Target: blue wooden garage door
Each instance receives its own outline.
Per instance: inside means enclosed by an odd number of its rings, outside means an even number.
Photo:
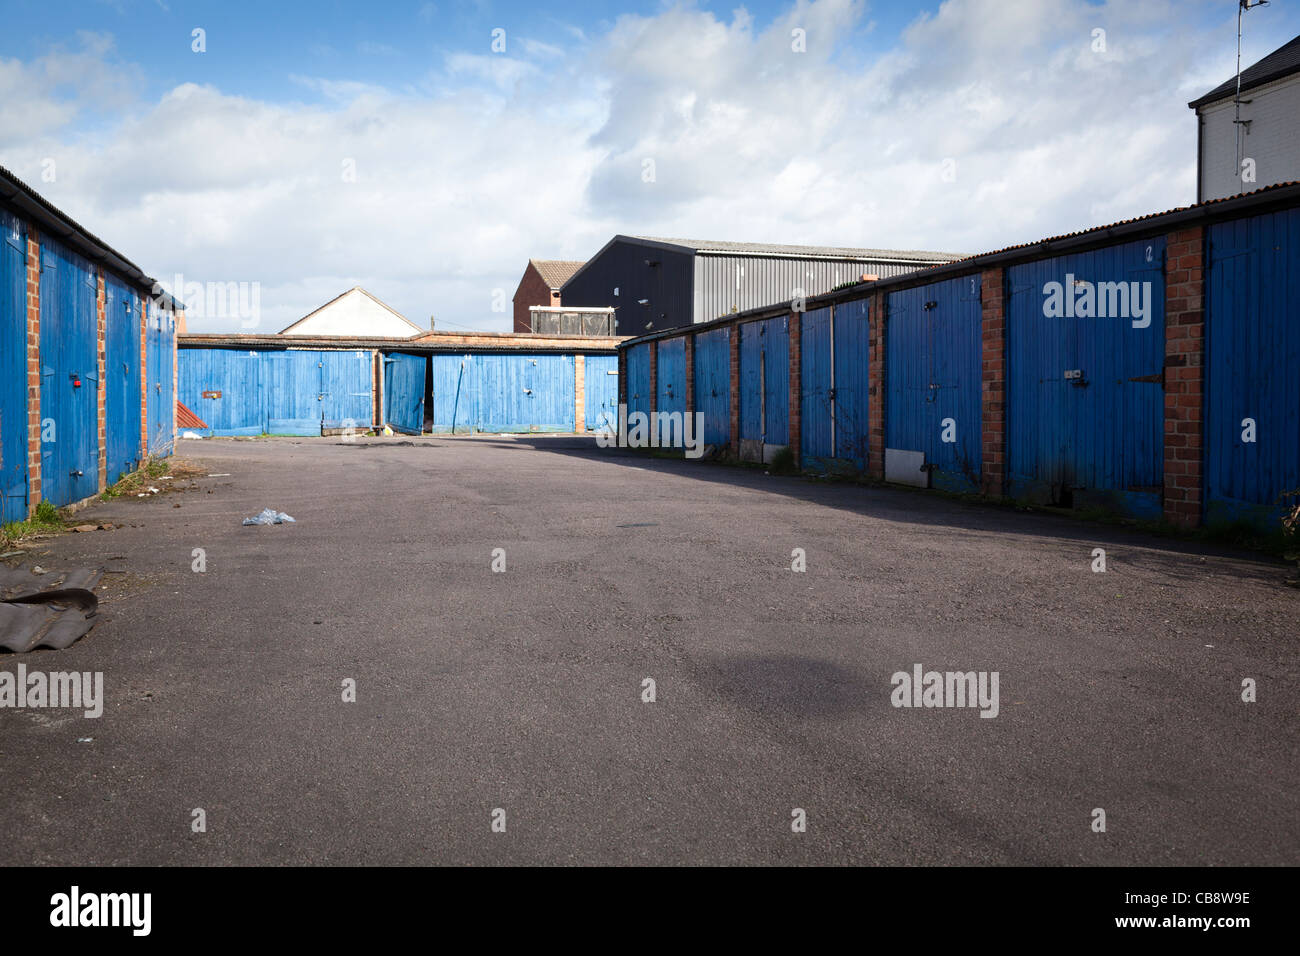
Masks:
[[[1282,507],[1278,496],[1300,488],[1300,210],[1290,210],[1217,224],[1209,229],[1206,320],[1205,488],[1207,522],[1218,523],[1242,520],[1275,530]]]
[[[0,361],[0,522],[5,523],[26,519],[28,507],[28,443],[29,431],[27,397],[26,231],[18,219],[0,209]]]
[[[41,253],[40,302],[41,439],[41,497],[61,506],[89,498],[98,492],[98,278],[89,262],[58,242],[43,237]]]
[[[106,424],[106,481],[110,485],[137,467],[140,458],[141,418],[141,312],[140,299],[136,292],[112,276],[105,277],[105,368],[106,390],[105,404]]]
[[[696,334],[695,346],[694,377],[695,409],[704,415],[704,441],[706,445],[719,446],[726,445],[730,440],[730,337],[733,333],[729,327]]]
[[[970,276],[892,293],[887,299],[886,353],[888,388],[886,400],[886,447],[924,453],[934,487],[963,492],[979,490],[981,459],[982,324],[979,276]]]
[[[395,430],[407,434],[421,434],[424,421],[424,398],[425,372],[428,356],[402,353],[392,353],[385,356],[384,389],[386,423]]]
[[[1160,518],[1163,503],[1164,395],[1162,388],[1165,351],[1164,240],[1159,237],[1008,268],[1007,361],[1008,492],[1014,497],[1073,506],[1097,506],[1143,518]]]
[[[617,357],[608,355],[586,355],[584,361],[584,426],[589,431],[616,431],[618,426],[618,415],[617,410],[618,394]]]

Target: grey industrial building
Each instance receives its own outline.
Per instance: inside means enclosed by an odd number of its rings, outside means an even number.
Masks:
[[[561,290],[565,306],[615,307],[618,335],[633,335],[690,325],[800,296],[817,295],[867,275],[886,278],[963,258],[960,254],[859,248],[782,245],[617,235],[570,277]]]

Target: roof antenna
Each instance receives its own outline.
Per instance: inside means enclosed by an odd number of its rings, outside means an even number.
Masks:
[[[1237,56],[1236,89],[1234,100],[1235,113],[1234,118],[1234,126],[1236,133],[1236,144],[1234,178],[1240,179],[1242,172],[1241,168],[1243,160],[1242,151],[1242,125],[1248,125],[1250,121],[1242,121],[1240,117],[1242,16],[1244,12],[1259,6],[1267,5],[1270,0],[1239,0],[1239,6],[1237,16]]]

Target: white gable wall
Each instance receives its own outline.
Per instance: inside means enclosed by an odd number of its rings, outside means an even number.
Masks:
[[[407,338],[421,331],[360,291],[352,290],[334,302],[327,305],[285,332],[291,335],[319,336],[386,337]]]

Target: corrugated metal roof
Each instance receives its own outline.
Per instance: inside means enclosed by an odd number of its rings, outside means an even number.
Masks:
[[[640,236],[627,236],[622,238],[671,246],[698,254],[718,253],[722,254],[786,256],[877,260],[882,259],[901,259],[917,261],[949,261],[964,258],[965,254],[923,251],[829,246],[813,246],[708,240],[702,240]]]
[[[1300,36],[1298,36],[1241,72],[1241,90],[1244,92],[1300,72]],[[1233,96],[1237,88],[1237,79],[1235,75],[1201,97],[1187,104],[1194,109]]]
[[[585,261],[559,260],[546,260],[530,259],[530,264],[536,269],[543,280],[551,290],[559,290],[567,280],[584,265]]]
[[[1008,265],[1042,256],[1051,256],[1103,244],[1108,240],[1156,234],[1161,230],[1246,216],[1260,210],[1300,202],[1300,184],[1300,180],[1274,184],[1245,193],[1206,201],[977,254],[955,261],[924,267],[903,275],[856,285],[807,298],[808,310],[827,304],[858,299],[877,290],[892,290],[927,283],[950,276],[965,275],[982,268]],[[690,326],[647,333],[624,341],[620,348],[674,335],[696,332],[740,319],[753,319],[790,311],[790,301],[782,301]]]
[[[0,165],[0,200],[22,218],[31,222],[91,260],[113,271],[129,283],[152,294],[158,282],[145,274],[139,267],[77,223],[4,167]],[[183,303],[165,292],[155,297],[177,309],[183,309]]]

